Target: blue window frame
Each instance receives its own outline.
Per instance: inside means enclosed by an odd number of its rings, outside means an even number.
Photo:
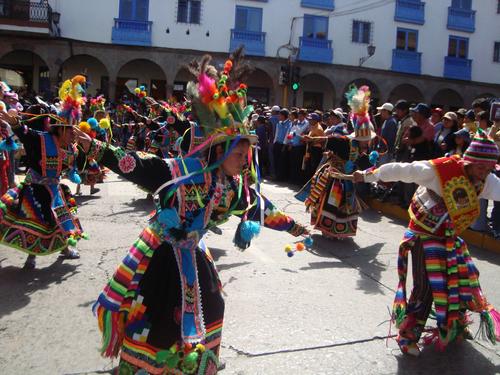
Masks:
[[[452,0],[452,8],[455,8],[467,10],[471,10],[472,6],[472,0]]]
[[[455,36],[450,36],[449,38],[448,55],[450,57],[454,57],[458,58],[467,59],[468,57],[468,47],[469,39],[467,38]]]
[[[119,18],[125,20],[146,21],[148,20],[149,6],[149,0],[120,0]]]
[[[371,35],[371,23],[362,21],[353,20],[352,38],[352,42],[359,43],[369,44],[370,43]]]
[[[495,42],[494,45],[494,54],[493,61],[496,62],[500,62],[500,42]]]
[[[262,32],[262,8],[249,7],[241,6],[236,6],[235,25],[235,30],[242,31]]]
[[[412,52],[416,52],[418,48],[418,30],[408,29],[402,28],[398,28],[397,31],[396,49],[408,51]]]
[[[177,22],[181,23],[200,24],[201,4],[201,0],[178,0]]]
[[[321,39],[324,40],[328,39],[328,17],[323,16],[307,15],[307,13],[304,17],[304,23],[303,36],[307,38]]]

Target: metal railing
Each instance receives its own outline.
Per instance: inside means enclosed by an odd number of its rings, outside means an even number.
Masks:
[[[395,20],[398,21],[420,24],[423,24],[425,20],[425,3],[405,0],[397,0],[396,5]]]
[[[264,42],[266,33],[264,32],[260,32],[241,30],[231,29],[231,38],[234,39],[245,41],[260,42]]]
[[[8,19],[38,23],[49,23],[50,13],[50,7],[48,3],[44,2],[44,3],[21,0],[0,0],[0,19]]]
[[[300,37],[300,47],[309,47],[313,48],[330,49],[332,48],[332,40],[314,38],[302,37]]]

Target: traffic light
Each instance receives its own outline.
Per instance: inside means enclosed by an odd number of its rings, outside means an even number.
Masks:
[[[280,69],[279,80],[279,85],[288,85],[289,82],[290,68],[288,65],[282,65]]]
[[[299,66],[295,66],[292,68],[291,81],[291,87],[293,91],[298,91],[300,87],[300,72],[301,68]]]

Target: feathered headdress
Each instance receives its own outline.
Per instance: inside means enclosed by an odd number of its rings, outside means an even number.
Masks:
[[[82,112],[81,108],[85,103],[87,99],[83,96],[84,90],[83,86],[87,79],[81,75],[77,75],[70,80],[66,80],[61,86],[59,90],[59,97],[61,100],[61,110],[59,114],[63,121],[55,125],[65,125],[72,126],[79,123],[82,116]]]
[[[91,113],[95,113],[95,112],[100,110],[103,111],[105,110],[105,104],[106,100],[104,96],[102,95],[100,95],[95,98],[91,98],[89,104],[90,104],[89,107]]]
[[[372,139],[376,136],[368,113],[370,102],[370,90],[368,86],[362,86],[358,89],[354,84],[349,87],[349,91],[345,95],[349,106],[351,110],[349,118],[353,125],[355,132],[349,135],[350,138],[360,141],[367,141]]]
[[[212,56],[206,55],[199,61],[193,61],[188,67],[189,71],[197,78],[197,82],[189,82],[186,89],[187,97],[191,102],[195,117],[208,145],[219,143],[228,139],[233,139],[237,137],[249,139],[252,144],[257,143],[257,138],[254,134],[250,134],[250,128],[248,122],[248,115],[253,112],[253,107],[247,104],[247,86],[243,81],[245,75],[250,71],[250,67],[243,62],[242,50],[238,48],[225,63],[223,71],[219,73],[216,68],[209,64]]]

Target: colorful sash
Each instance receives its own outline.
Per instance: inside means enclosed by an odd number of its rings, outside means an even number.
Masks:
[[[447,157],[431,160],[431,163],[434,167],[440,180],[442,191],[442,196],[452,223],[456,234],[458,235],[470,226],[470,225],[479,215],[479,202],[476,190],[470,181],[466,176],[464,172],[463,166],[459,164],[460,156]]]

